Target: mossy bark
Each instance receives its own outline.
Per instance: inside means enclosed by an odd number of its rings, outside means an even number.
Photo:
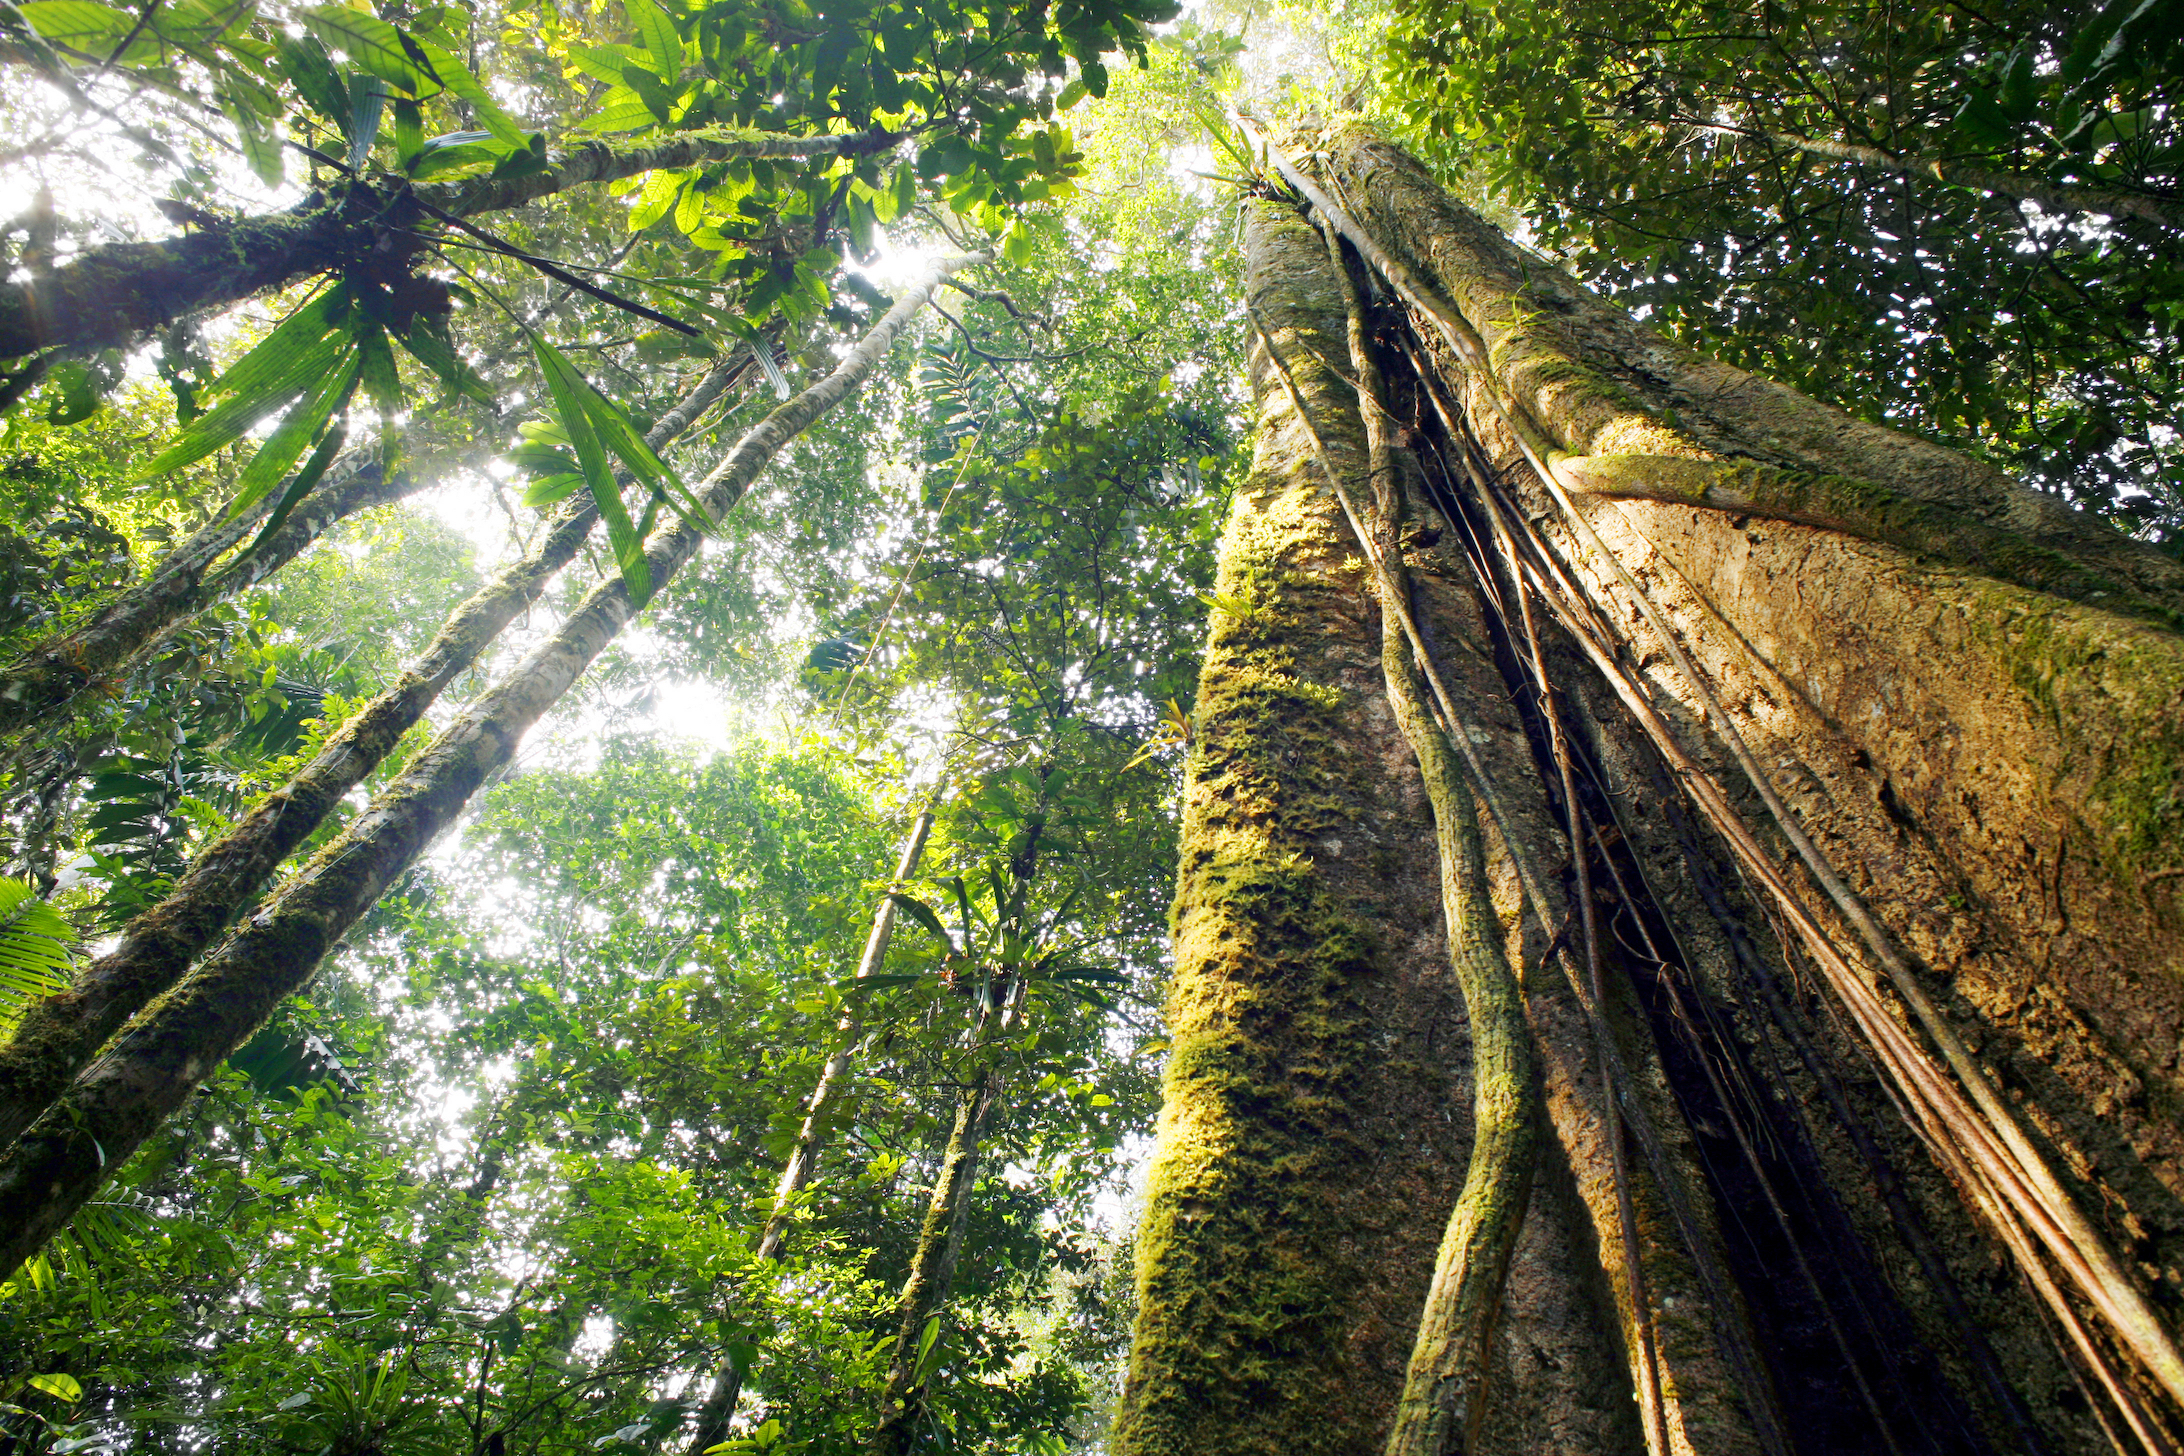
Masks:
[[[21,283],[0,283],[0,361],[55,347],[78,350],[131,346],[156,326],[221,308],[369,258],[380,264],[411,255],[420,244],[404,231],[429,216],[419,202],[460,218],[514,208],[572,187],[730,158],[795,158],[870,154],[897,140],[881,132],[844,136],[780,136],[716,127],[688,132],[663,141],[590,141],[568,151],[531,176],[388,188],[366,183],[344,184],[283,213],[219,221],[176,240],[103,246],[85,250],[63,267]]]
[[[32,648],[0,672],[0,742],[14,737],[40,722],[61,715],[88,692],[113,685],[148,658],[176,627],[213,605],[262,580],[310,547],[332,525],[362,511],[402,499],[418,489],[420,478],[407,471],[387,472],[372,454],[359,452],[338,463],[271,537],[242,560],[221,567],[222,560],[257,530],[279,496],[270,491],[253,511],[203,527],[152,568],[152,574],[84,624]]]
[[[1139,1250],[1139,1312],[1115,1450],[1121,1453],[1360,1452],[1385,1442],[1433,1275],[1437,1242],[1463,1185],[1471,1146],[1471,1035],[1450,967],[1435,820],[1388,696],[1376,591],[1264,349],[1252,356],[1261,419],[1254,471],[1223,536],[1219,612],[1211,629],[1186,780],[1169,1025],[1174,1044]],[[1624,1451],[1642,1447],[1612,1292],[1559,1130],[1538,1173],[1508,1276],[1505,1316],[1493,1338],[1482,1451]],[[1261,203],[1248,215],[1249,294],[1260,322],[1277,338],[1336,467],[1362,481],[1369,466],[1354,395],[1321,361],[1344,356],[1346,323],[1320,238],[1288,208]],[[1492,667],[1466,650],[1449,654],[1454,691],[1486,705],[1465,727],[1493,760],[1523,763],[1526,750]],[[1552,931],[1523,913],[1509,846],[1488,826],[1482,839],[1495,923],[1513,964],[1537,967]],[[1482,634],[1469,592],[1432,579],[1421,583],[1420,625],[1438,641],[1472,643]],[[1581,1017],[1545,1027],[1549,1103],[1597,1120],[1597,1094],[1572,1093],[1555,1071],[1585,1062]],[[1544,824],[1543,805],[1513,777],[1510,795],[1529,825]],[[1708,1326],[1702,1301],[1684,1307]]]

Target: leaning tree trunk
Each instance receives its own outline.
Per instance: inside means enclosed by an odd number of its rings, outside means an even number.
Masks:
[[[2184,568],[1972,461],[1858,421],[1666,343],[1453,203],[1410,160],[1364,133],[1309,138],[1317,172],[1283,169],[1377,274],[1382,365],[1415,504],[1401,536],[1426,679],[1439,676],[1483,817],[1490,883],[1543,1072],[1549,1141],[1494,1325],[1481,1424],[1440,1450],[1929,1451],[2160,1449],[2178,1420],[2173,1304],[2184,1288],[2177,1027],[2184,1004],[2184,776]],[[1247,251],[1261,417],[1256,468],[1223,540],[1222,580],[1186,785],[1167,1095],[1140,1243],[1140,1306],[1117,1452],[1366,1451],[1384,1443],[1469,1143],[1471,1039],[1448,986],[1430,816],[1371,649],[1380,636],[1364,559],[1317,467],[1301,406],[1354,495],[1373,477],[1342,337],[1341,280],[1290,202],[1253,204]]]
[[[135,1020],[0,1157],[0,1266],[10,1268],[37,1251],[218,1066],[264,1024],[284,998],[304,988],[324,956],[455,819],[475,792],[512,759],[524,733],[547,712],[640,609],[622,575],[595,586],[552,635],[445,728],[349,826],[195,970]],[[942,259],[930,280],[908,290],[831,373],[757,423],[694,492],[709,515],[717,517],[733,507],[775,454],[862,385],[945,275],[983,257]],[[703,539],[694,524],[656,530],[645,546],[651,581],[661,588],[697,554]]]
[[[476,665],[511,621],[533,604],[560,570],[581,550],[597,522],[597,507],[588,493],[561,506],[535,549],[498,572],[492,581],[454,609],[423,653],[340,727],[305,766],[199,853],[163,899],[127,923],[116,943],[80,970],[67,990],[31,1003],[0,1053],[0,1148],[4,1148],[61,1096],[74,1078],[124,1023],[176,983],[219,934],[259,898],[280,868],[428,713],[447,686]],[[733,361],[715,366],[644,438],[654,449],[664,448],[694,424],[741,374],[745,366]]]
[[[221,560],[256,532],[280,495],[269,490],[255,509],[207,524],[158,563],[150,575],[83,624],[40,643],[0,671],[0,742],[64,713],[87,694],[116,681],[146,661],[174,630],[208,608],[259,583],[314,544],[333,525],[365,510],[401,500],[419,488],[421,477],[407,470],[388,472],[375,452],[358,451],[341,460],[263,543],[222,567]]]

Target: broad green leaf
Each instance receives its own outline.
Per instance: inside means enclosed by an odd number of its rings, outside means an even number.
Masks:
[[[340,340],[348,357],[294,407],[244,467],[238,479],[236,494],[224,515],[227,519],[241,514],[281,480],[355,388],[361,368],[361,351],[349,347],[349,339]]]
[[[672,121],[676,97],[675,89],[641,66],[631,65],[621,71],[621,81],[639,97],[650,113],[663,125]]]
[[[580,132],[603,134],[650,129],[658,124],[653,112],[643,101],[634,99],[612,103],[577,124],[573,129]]]
[[[412,42],[423,55],[448,91],[471,106],[478,120],[495,139],[514,147],[526,147],[529,143],[529,136],[470,71],[441,47],[413,38]]]
[[[207,394],[226,392],[233,396],[192,422],[181,438],[144,468],[148,479],[188,465],[241,438],[251,427],[322,381],[347,347],[346,335],[327,336],[328,323],[322,298],[301,310],[209,388]]]
[[[674,207],[684,184],[691,177],[687,169],[661,169],[648,173],[644,179],[638,203],[632,208],[628,221],[629,232],[640,232],[656,223]]]
[[[304,100],[321,118],[337,127],[347,140],[352,118],[352,107],[348,86],[332,63],[323,44],[314,36],[290,37],[283,34],[278,46],[277,67]]]
[[[421,109],[416,101],[398,97],[394,103],[394,136],[397,168],[406,172],[411,162],[423,148],[424,138]]]
[[[74,1402],[82,1397],[82,1387],[75,1377],[64,1373],[43,1373],[30,1376],[28,1382],[31,1387],[66,1402]]]
[[[887,898],[898,910],[908,915],[935,937],[947,953],[953,954],[956,949],[954,940],[932,908],[914,897],[897,892],[889,892]]]
[[[40,37],[50,42],[102,57],[124,38],[134,26],[134,18],[125,12],[93,0],[28,0],[17,8]]]
[[[361,382],[375,409],[389,419],[401,409],[402,393],[399,374],[387,331],[377,324],[367,324],[359,329],[357,337]]]
[[[583,398],[591,387],[558,350],[541,336],[533,336],[534,351],[555,406],[557,418],[568,433],[596,503],[608,527],[609,538],[633,602],[642,603],[651,595],[649,564],[644,555],[643,544],[627,512],[604,449],[594,429]]]
[[[470,398],[489,407],[496,403],[497,396],[472,367],[457,355],[448,341],[435,332],[422,315],[413,322],[408,334],[400,339],[405,349],[435,374],[451,393]]]
[[[79,361],[69,360],[55,367],[48,376],[45,389],[52,395],[45,416],[49,423],[60,426],[74,424],[96,413],[100,405],[100,396],[89,368]]]
[[[560,473],[536,478],[521,495],[521,503],[527,506],[539,506],[557,503],[586,485],[585,476],[575,473]]]
[[[420,180],[468,167],[494,164],[508,154],[508,149],[488,132],[459,132],[427,140],[408,166],[409,175]]]
[[[683,57],[682,43],[674,25],[655,0],[625,0],[625,9],[637,29],[638,36],[655,63],[657,73],[671,83],[677,79],[682,69]]]
[[[302,468],[297,473],[260,530],[242,554],[246,556],[255,551],[284,525],[297,506],[314,490],[346,441],[346,424],[337,422],[321,438]]]
[[[340,6],[322,6],[304,11],[299,17],[305,26],[328,46],[344,53],[360,68],[412,97],[430,96],[442,88],[412,51],[420,44],[411,40],[407,45],[397,28],[378,18]]]

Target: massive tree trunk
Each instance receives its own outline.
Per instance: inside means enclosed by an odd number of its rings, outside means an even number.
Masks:
[[[1667,343],[1451,201],[1409,159],[1360,131],[1303,138],[1294,197],[1251,204],[1247,248],[1260,428],[1254,474],[1229,524],[1186,784],[1166,1102],[1139,1249],[1140,1306],[1117,1452],[1369,1451],[1386,1443],[1471,1141],[1473,1039],[1450,973],[1435,816],[1404,733],[1399,675],[1377,671],[1382,628],[1370,565],[1316,456],[1362,501],[1378,486],[1345,338],[1342,280],[1303,212],[1342,231],[1362,253],[1407,511],[1395,532],[1417,628],[1411,666],[1445,694],[1545,1089],[1546,1143],[1499,1307],[1471,1332],[1489,1346],[1481,1423],[1446,1431],[1442,1451],[1942,1452],[2158,1449],[2179,1427],[2173,1309],[2184,1290],[2177,1029],[2184,1006],[2184,638],[2184,568],[1966,458],[1856,420]]]

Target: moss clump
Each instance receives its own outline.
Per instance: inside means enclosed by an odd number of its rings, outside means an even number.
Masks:
[[[1175,917],[1177,967],[1167,1014],[1174,1047],[1166,1076],[1160,1144],[1138,1246],[1140,1311],[1131,1381],[1135,1395],[1117,1432],[1117,1449],[1139,1455],[1210,1451],[1299,1451],[1296,1400],[1321,1401],[1342,1393],[1310,1389],[1309,1371],[1337,1372],[1345,1331],[1342,1243],[1349,1229],[1341,1197],[1369,1172],[1369,1153],[1351,1133],[1349,1113],[1373,1056],[1369,1018],[1355,986],[1370,971],[1369,942],[1323,885],[1311,858],[1311,840],[1344,818],[1323,772],[1341,729],[1342,692],[1301,675],[1290,635],[1302,630],[1293,611],[1274,610],[1217,630],[1202,682]],[[1346,1449],[1345,1422],[1324,1421],[1325,1451]]]

